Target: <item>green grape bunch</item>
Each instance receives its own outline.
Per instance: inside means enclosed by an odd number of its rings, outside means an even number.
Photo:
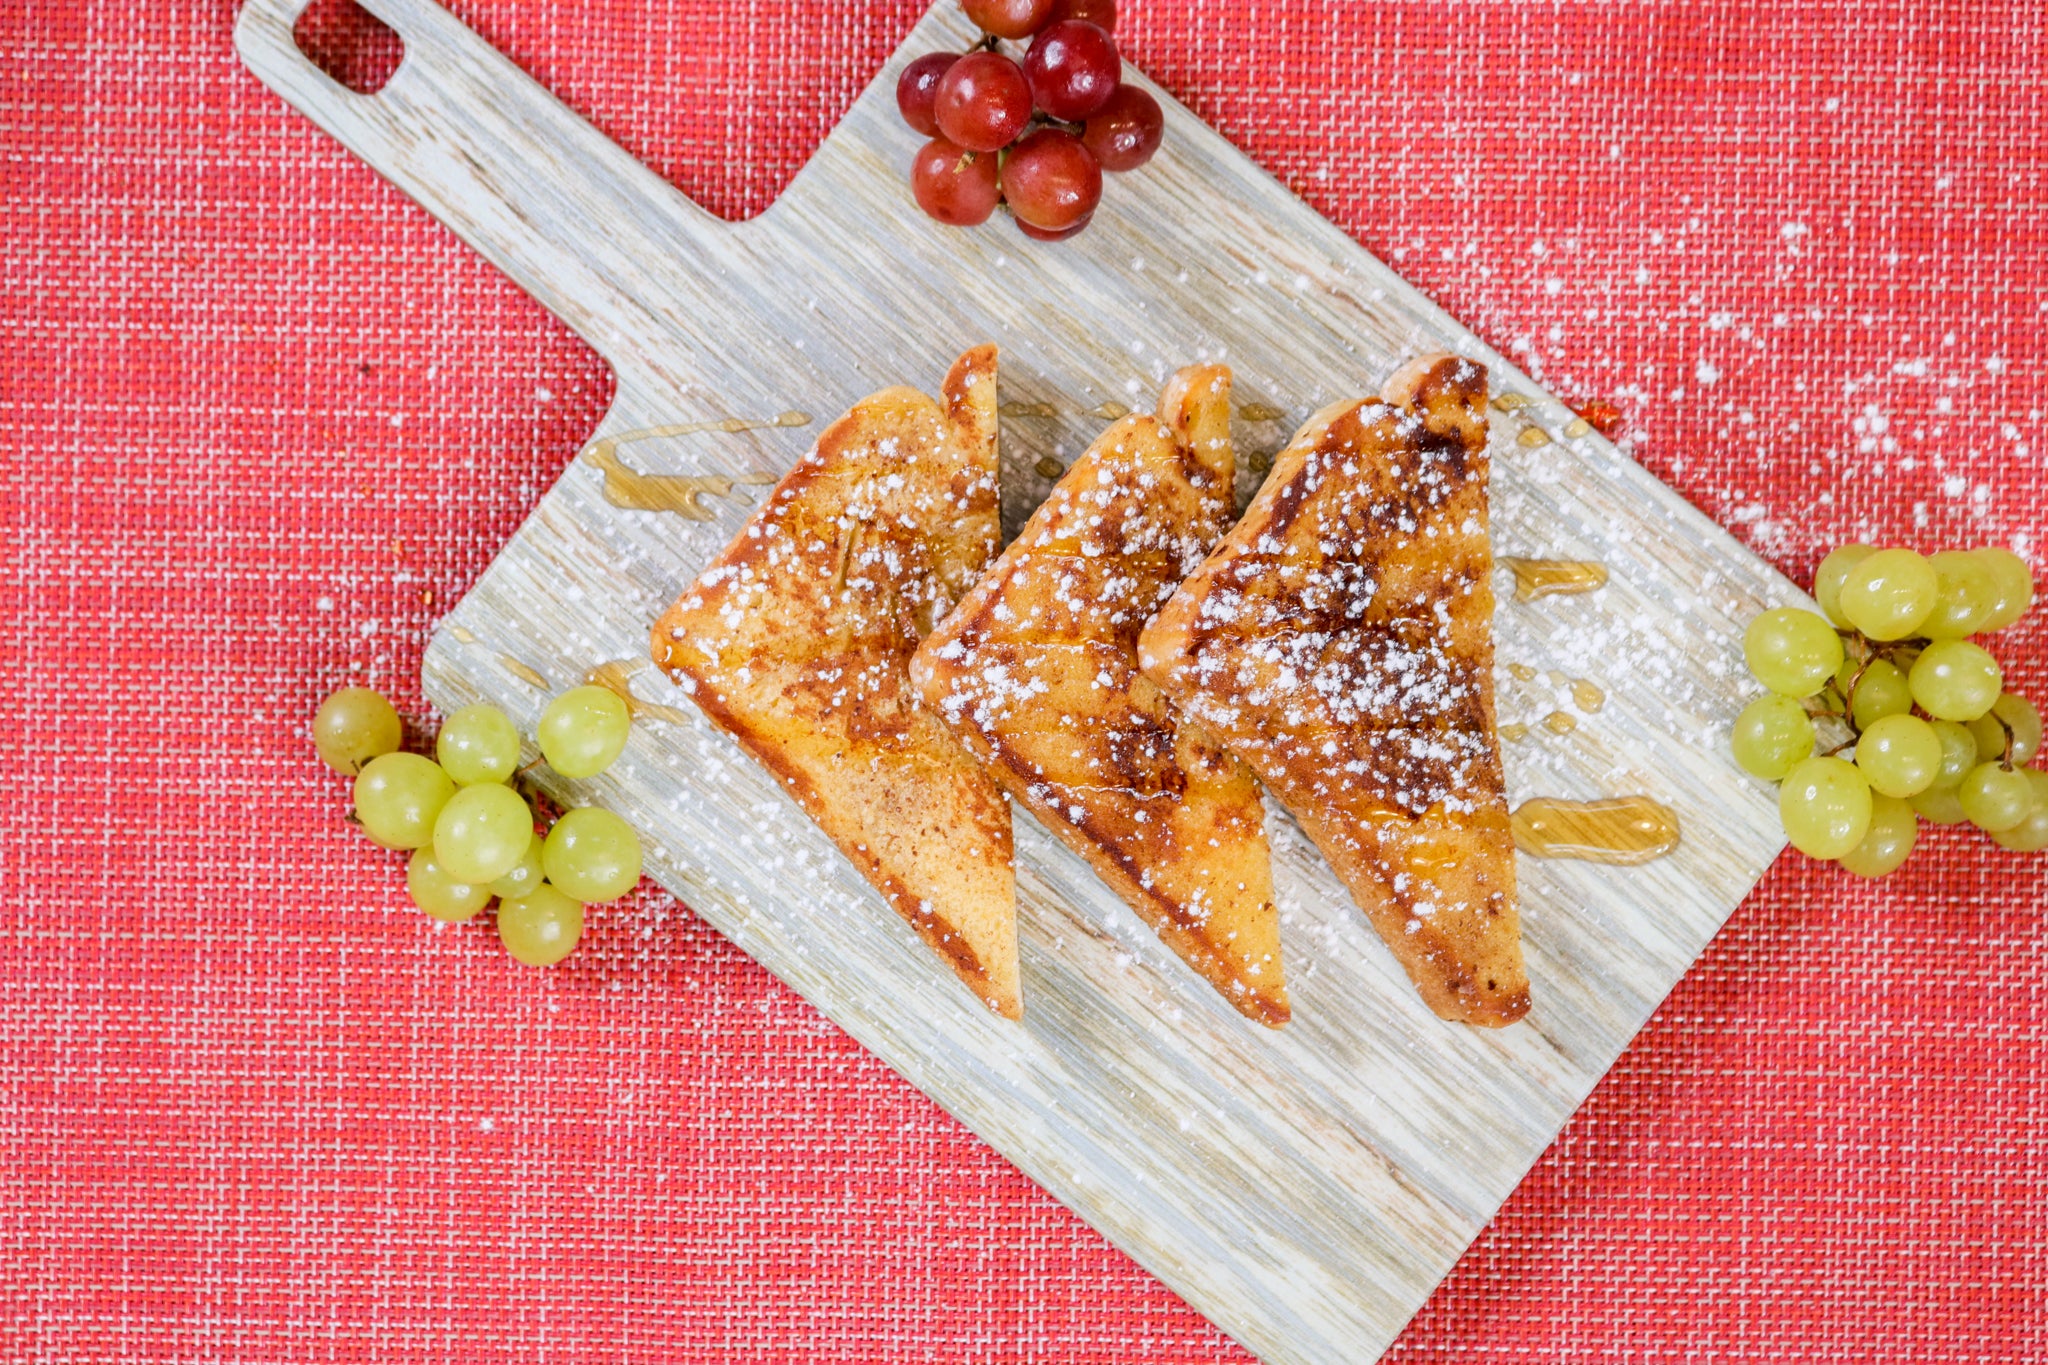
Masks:
[[[2011,627],[2031,608],[2035,592],[2031,572],[2017,554],[1995,547],[1922,556],[1910,549],[1851,544],[1828,553],[1816,571],[1814,595],[1823,615],[1795,607],[1767,610],[1751,622],[1743,638],[1746,664],[1766,690],[1736,717],[1729,742],[1736,764],[1755,777],[1778,783],[1780,816],[1789,841],[1807,856],[1836,862],[1861,877],[1883,877],[1904,864],[1914,847],[1919,822],[1974,825],[2002,847],[2019,853],[2048,850],[2048,771],[2026,766],[2041,751],[2042,717],[2033,703],[2007,689],[1998,659],[1971,637]],[[1825,731],[1848,736],[1823,751],[1818,746]]]
[[[348,686],[332,694],[321,705],[311,726],[316,752],[327,766],[354,779],[351,819],[380,847],[410,852],[405,878],[409,896],[424,915],[445,923],[466,922],[498,902],[495,920],[499,940],[513,959],[536,968],[556,965],[573,953],[582,939],[586,904],[618,899],[639,883],[643,858],[638,834],[619,816],[599,808],[570,809],[545,830],[519,785],[523,744],[519,729],[505,712],[487,704],[466,705],[449,716],[434,741],[435,758],[402,750],[404,726],[390,702],[372,689]],[[553,698],[541,717],[531,745],[556,772],[572,778],[596,777],[620,755],[630,736],[631,710],[615,692],[586,685]]]

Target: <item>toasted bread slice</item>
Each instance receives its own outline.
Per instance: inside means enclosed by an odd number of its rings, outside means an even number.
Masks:
[[[864,875],[989,1008],[1014,1019],[1021,1016],[1010,811],[998,787],[933,715],[915,704],[907,664],[920,639],[982,572],[998,541],[996,352],[986,345],[962,356],[945,379],[943,406],[911,388],[892,388],[864,400],[824,432],[729,545],[652,628],[652,656],[712,719],[773,774]]]
[[[1514,854],[1494,709],[1485,370],[1469,361],[1439,354],[1413,362],[1388,382],[1380,401],[1339,403],[1314,415],[1282,454],[1242,520],[1142,631],[1139,652],[1145,674],[1252,767],[1315,841],[1435,1012],[1447,1019],[1498,1027],[1522,1018],[1530,1004],[1516,906]]]
[[[1263,808],[1251,771],[1190,723],[1137,669],[1136,641],[1143,622],[1224,533],[1235,511],[1229,370],[1213,366],[1182,370],[1162,392],[1158,417],[1130,416],[1111,426],[1072,467],[990,571],[920,646],[910,666],[914,685],[1014,797],[1032,810],[1240,1011],[1271,1026],[1288,1019]]]

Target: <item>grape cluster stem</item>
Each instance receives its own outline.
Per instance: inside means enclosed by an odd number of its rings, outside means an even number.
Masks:
[[[1844,694],[1840,711],[1824,705],[1811,714],[1836,717],[1850,730],[1850,737],[1826,751],[1822,756],[1831,757],[1856,746],[1862,732],[1854,719],[1853,705],[1857,690],[1872,664],[1879,661],[1895,661],[1897,654],[1913,641],[1877,641],[1852,628],[1838,627],[1836,633],[1850,645],[1859,657],[1859,665]],[[1993,712],[1987,714],[1999,724],[2006,738],[1998,762],[2003,770],[2012,771],[2015,733],[2009,721]],[[1914,702],[1909,713],[1929,721],[1934,718]]]
[[[2015,742],[2015,733],[2009,721],[1993,712],[1990,717],[1997,721],[2005,735],[2005,744],[2001,754],[2000,765],[2003,770],[2011,772],[2014,768],[2012,754]]]

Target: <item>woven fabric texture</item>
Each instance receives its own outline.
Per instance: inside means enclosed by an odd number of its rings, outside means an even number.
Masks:
[[[424,724],[416,667],[425,637],[571,457],[610,394],[599,360],[461,244],[258,85],[232,56],[229,0],[0,0],[0,508],[0,735],[0,1359],[12,1361],[1242,1361],[1244,1352],[681,907],[649,890],[594,915],[585,952],[553,975],[517,968],[478,925],[438,931],[406,905],[399,866],[344,825],[345,786],[313,761],[306,722],[324,691],[350,680],[379,685]],[[1301,194],[1571,400],[1614,403],[1636,457],[1799,579],[1843,539],[2048,548],[2048,31],[2039,5],[1888,0],[1660,0],[1648,4],[1123,0],[1127,53]],[[1938,830],[1903,874],[1873,886],[1789,854],[1762,883],[1401,1339],[1391,1361],[2048,1361],[2048,864]],[[457,0],[454,11],[684,191],[730,217],[765,207],[916,19],[920,0]],[[1998,642],[2016,688],[2048,693],[2048,633],[2039,615]]]

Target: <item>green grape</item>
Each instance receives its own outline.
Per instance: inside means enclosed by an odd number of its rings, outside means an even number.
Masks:
[[[561,694],[549,703],[538,726],[538,743],[548,763],[562,776],[583,779],[604,771],[624,748],[630,729],[630,712],[625,702],[614,692],[604,687],[582,686]]]
[[[1931,787],[1909,799],[1910,803],[1919,815],[1934,824],[1949,826],[1967,823],[1968,817],[1961,804],[1955,787]]]
[[[335,691],[322,702],[313,721],[312,732],[319,758],[335,771],[354,776],[368,760],[396,751],[402,742],[403,726],[394,708],[382,695],[369,688],[347,687]]]
[[[1991,833],[1990,837],[2002,847],[2015,852],[2037,852],[2048,848],[2048,773],[2038,769],[2025,769],[2025,774],[2032,791],[2033,807],[2022,821],[2008,829]]]
[[[1728,737],[1728,747],[1735,751],[1735,762],[1748,774],[1773,783],[1792,770],[1792,765],[1813,752],[1813,722],[1798,702],[1774,693],[1749,703],[1735,719],[1735,732]]]
[[[1970,772],[1959,787],[1957,795],[1967,818],[1980,829],[1993,833],[2010,829],[2026,819],[2032,808],[2034,797],[2033,787],[2023,769],[2007,768],[1995,762],[1983,762]]]
[[[1793,767],[1781,785],[1779,801],[1781,820],[1791,843],[1802,852],[1819,859],[1837,859],[1852,849],[1863,839],[1871,820],[1872,798],[1868,782],[1853,764],[1836,757],[1809,757]]]
[[[1943,551],[1928,557],[1938,580],[1938,599],[1934,610],[1921,625],[1919,633],[1933,639],[1960,639],[1973,635],[1985,627],[2000,602],[1998,587],[1986,562],[1973,552]]]
[[[1967,724],[1985,760],[2004,759],[2017,766],[2026,764],[2039,750],[2042,733],[2042,719],[2037,709],[2027,699],[2012,693],[2003,693],[1985,715]]]
[[[2008,743],[2006,731],[1990,711],[1982,716],[1966,722],[1966,728],[1971,735],[1977,751],[1985,761],[1998,761],[2004,756]]]
[[[1940,771],[1944,752],[1942,741],[1927,722],[1910,715],[1894,715],[1883,718],[1861,734],[1856,747],[1855,763],[1875,792],[1902,800],[1930,787]]]
[[[1994,705],[1993,714],[2004,719],[2013,730],[2014,738],[2010,761],[2017,765],[2029,762],[2040,750],[2043,733],[2043,721],[2040,711],[2027,699],[2017,694],[2004,693]]]
[[[462,707],[447,718],[437,739],[436,752],[441,765],[459,785],[506,782],[519,766],[520,746],[518,731],[508,716],[496,706],[478,703]]]
[[[594,807],[568,811],[557,822],[545,840],[543,859],[547,880],[566,893],[588,903],[614,900],[629,891],[639,882],[642,860],[640,841],[631,827],[612,812]]]
[[[1747,628],[1744,643],[1745,658],[1753,674],[1775,693],[1796,698],[1810,697],[1821,690],[1840,668],[1844,658],[1842,642],[1835,629],[1817,614],[1794,608],[1780,608],[1762,613]]]
[[[1987,547],[1974,552],[1983,562],[1997,586],[1998,600],[1984,629],[1997,631],[2013,624],[2026,614],[2034,598],[2034,586],[2031,572],[2025,561],[2011,551],[2000,547]]]
[[[514,870],[533,839],[534,821],[530,807],[516,791],[502,784],[482,783],[460,789],[447,802],[433,828],[433,844],[438,862],[453,876],[469,883],[488,884]]]
[[[1924,557],[1908,549],[1881,549],[1864,558],[1851,569],[1840,590],[1840,609],[1853,627],[1875,640],[1891,641],[1913,635],[1935,608],[1939,594],[1937,573]]]
[[[407,866],[407,889],[415,904],[430,917],[445,922],[462,922],[474,917],[491,899],[491,890],[487,886],[455,881],[440,865],[430,847],[421,847],[412,854]]]
[[[1917,839],[1917,817],[1913,808],[1906,800],[1879,794],[1873,797],[1869,827],[1861,841],[1838,860],[1847,871],[1866,878],[1880,878],[1893,872],[1907,860]]]
[[[545,882],[528,895],[502,901],[497,916],[497,931],[510,956],[529,966],[553,966],[567,957],[576,948],[583,930],[584,906]]]
[[[1836,677],[1835,689],[1844,699],[1850,699],[1853,686],[1852,719],[1857,729],[1865,729],[1886,716],[1908,713],[1913,705],[1905,672],[1889,660],[1877,659],[1864,663],[1854,658],[1845,660]]]
[[[1979,761],[1979,750],[1976,740],[1969,727],[1953,722],[1937,720],[1929,723],[1942,746],[1941,766],[1930,788],[1952,791]]]
[[[1981,647],[1968,641],[1946,640],[1930,643],[1914,662],[1908,676],[1914,701],[1933,718],[1967,723],[1985,714],[1999,697],[2003,675],[1995,659]]]
[[[1863,560],[1876,552],[1876,547],[1860,543],[1853,543],[1836,548],[1823,558],[1816,571],[1813,595],[1825,614],[1838,625],[1845,626],[1850,624],[1840,611],[1840,594],[1847,575]]]
[[[536,831],[531,837],[527,849],[513,868],[490,884],[491,893],[507,899],[528,895],[546,879],[542,857],[544,842],[540,834]]]
[[[355,815],[373,841],[392,849],[415,849],[430,842],[436,821],[455,790],[454,785],[437,763],[418,755],[396,751],[371,759],[357,777],[352,791]]]

